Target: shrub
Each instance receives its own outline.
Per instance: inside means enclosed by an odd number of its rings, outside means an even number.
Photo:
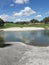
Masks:
[[[3,26],[4,25],[4,21],[0,18],[0,26]]]

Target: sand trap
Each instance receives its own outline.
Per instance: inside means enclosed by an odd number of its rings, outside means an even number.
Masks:
[[[36,30],[44,30],[44,28],[40,27],[22,27],[24,28],[17,27],[14,27],[10,28],[2,29],[0,30],[7,31],[25,31]]]

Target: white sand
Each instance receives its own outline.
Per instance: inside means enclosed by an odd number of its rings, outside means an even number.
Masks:
[[[44,30],[44,28],[40,27],[21,27],[23,28],[17,27],[13,27],[9,28],[3,29],[0,30],[7,31],[25,31],[36,30]]]

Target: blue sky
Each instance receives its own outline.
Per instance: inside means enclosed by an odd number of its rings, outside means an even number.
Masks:
[[[1,18],[6,21],[6,20],[11,21],[15,21],[13,22],[20,21],[28,21],[34,18],[35,19],[41,20],[45,17],[49,16],[49,0],[0,0],[0,18]]]

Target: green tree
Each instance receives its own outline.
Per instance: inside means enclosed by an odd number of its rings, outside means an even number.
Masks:
[[[32,18],[31,23],[39,23],[39,21],[35,19],[33,19]]]
[[[43,21],[45,24],[49,23],[49,17],[45,17],[43,20]]]
[[[4,25],[4,21],[0,18],[0,26],[3,26]]]

